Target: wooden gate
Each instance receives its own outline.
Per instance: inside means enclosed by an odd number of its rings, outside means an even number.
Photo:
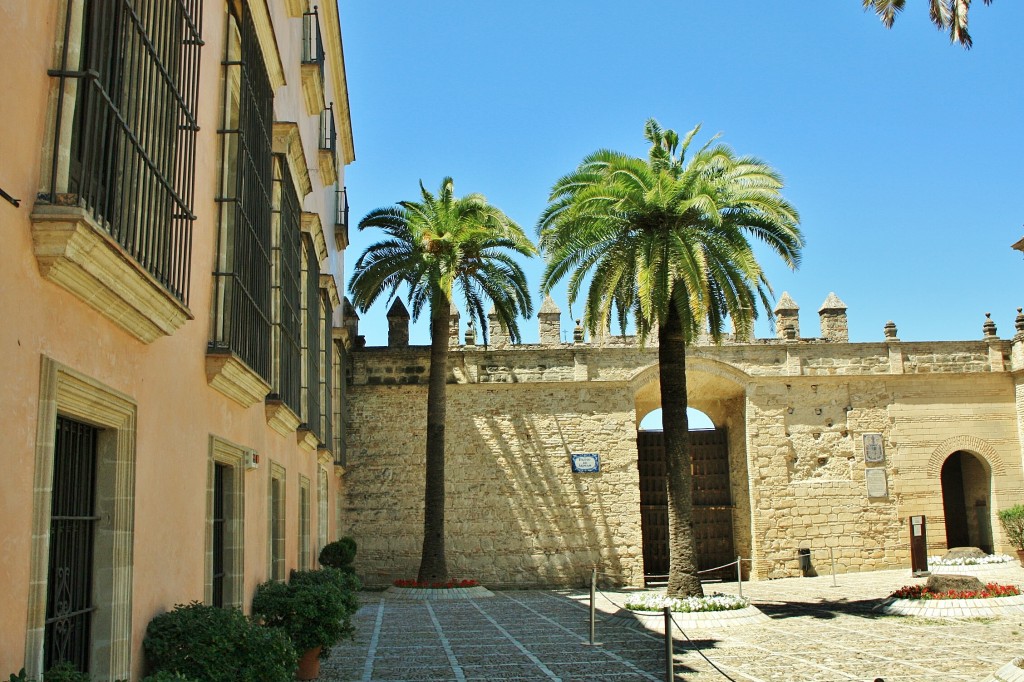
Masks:
[[[728,449],[725,429],[690,431],[691,467],[693,475],[693,517],[698,566],[699,571],[717,567],[735,560],[732,526],[732,508],[730,491]],[[645,579],[649,581],[663,580],[668,575],[669,565],[666,474],[663,431],[639,431],[638,436],[638,461],[640,482],[641,516]],[[702,578],[717,577],[713,573],[703,574]],[[722,572],[726,575],[736,570],[731,568]]]

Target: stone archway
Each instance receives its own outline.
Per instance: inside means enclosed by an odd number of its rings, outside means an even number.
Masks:
[[[984,459],[968,451],[958,450],[948,456],[942,464],[940,474],[947,547],[968,546],[978,547],[990,554],[993,549],[993,542],[991,522],[991,471]]]
[[[703,413],[712,423],[712,428],[691,429],[692,463],[694,479],[694,532],[697,545],[698,567],[703,570],[733,563],[738,552],[745,557],[751,556],[751,518],[746,446],[745,401],[747,376],[734,367],[703,358],[687,358],[688,406]],[[661,431],[640,430],[643,418],[661,406],[657,364],[640,370],[633,376],[640,485],[641,518],[645,579],[656,582],[668,572],[667,500],[664,488],[663,435]]]

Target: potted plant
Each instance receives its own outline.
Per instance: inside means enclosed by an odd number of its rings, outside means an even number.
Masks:
[[[1016,548],[1018,557],[1023,567],[1024,565],[1024,504],[1019,504],[999,512],[999,520],[1010,543]]]
[[[268,626],[280,628],[287,633],[299,655],[297,680],[315,680],[319,675],[319,659],[328,657],[330,647],[342,638],[352,634],[351,617],[359,607],[355,593],[359,585],[354,576],[335,569],[326,568],[313,571],[293,571],[288,583],[269,581],[258,586],[253,599],[253,616]]]

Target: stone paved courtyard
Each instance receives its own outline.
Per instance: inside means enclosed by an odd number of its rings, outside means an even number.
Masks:
[[[829,576],[743,583],[744,595],[773,620],[760,625],[675,632],[675,679],[696,682],[740,681],[835,682],[845,680],[899,682],[980,682],[1024,650],[1024,616],[1009,616],[952,621],[883,615],[871,609],[896,588],[918,582],[906,570],[837,575],[835,588]],[[358,630],[355,640],[338,645],[323,666],[321,681],[389,680],[567,680],[588,681],[665,680],[663,635],[644,626],[619,607],[630,590],[601,591],[598,600],[597,647],[589,646],[587,590],[496,592],[493,598],[444,601],[407,601],[381,593],[364,593],[356,622]],[[984,581],[1024,585],[1024,568],[1014,566],[977,574]],[[705,584],[706,592],[737,593],[737,583]],[[701,651],[729,677],[717,671],[696,652]]]

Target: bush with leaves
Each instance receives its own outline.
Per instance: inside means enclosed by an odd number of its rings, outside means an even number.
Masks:
[[[159,615],[150,622],[142,647],[154,672],[175,673],[199,680],[216,680],[224,682],[290,682],[296,666],[297,655],[286,634],[278,629],[261,627],[247,618],[237,609],[226,609],[193,602],[187,605],[177,605],[172,611]]]
[[[349,536],[345,536],[324,546],[319,555],[319,561],[322,566],[351,572],[353,571],[352,564],[357,551],[357,545],[355,540]]]
[[[189,677],[177,672],[165,671],[159,671],[143,678],[140,682],[201,682],[201,681],[191,677]]]
[[[1019,504],[1014,506],[1000,511],[998,515],[1002,526],[1010,543],[1019,550],[1024,550],[1024,504]]]
[[[355,632],[350,619],[359,607],[356,592],[359,588],[359,581],[351,574],[339,569],[326,568],[312,571],[293,571],[288,583],[269,581],[258,586],[253,599],[253,616],[265,625],[281,629],[286,632],[299,653],[322,646],[320,657],[327,658],[330,647],[344,637],[350,637]]]

